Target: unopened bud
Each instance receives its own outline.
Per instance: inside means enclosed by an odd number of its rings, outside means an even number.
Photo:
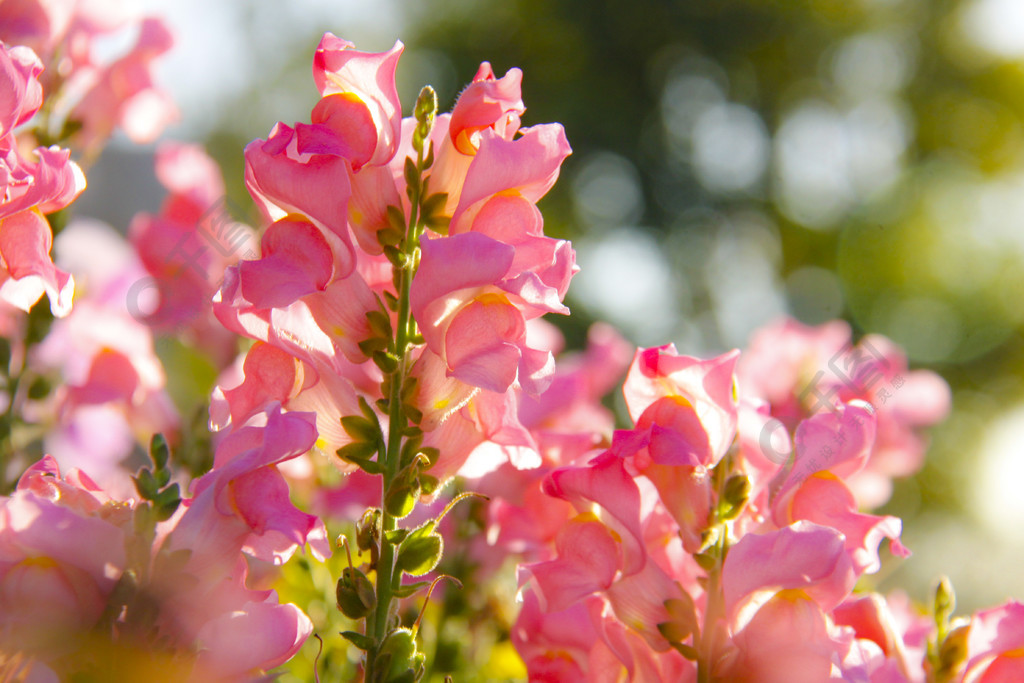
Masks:
[[[426,142],[430,135],[432,129],[437,108],[437,95],[431,86],[427,85],[421,89],[414,108],[414,116],[417,122],[413,135],[413,148],[418,153],[422,153]]]
[[[942,575],[936,588],[934,602],[934,610],[936,621],[941,624],[946,624],[953,613],[954,613],[956,605],[956,599],[954,590],[951,582],[948,577]]]
[[[336,590],[337,605],[345,616],[354,619],[365,617],[375,605],[376,599],[373,585],[363,572],[352,567],[346,567],[337,583]]]
[[[381,510],[376,508],[366,509],[357,525],[356,534],[356,543],[358,548],[364,552],[376,547],[380,539],[381,527]]]
[[[424,85],[418,96],[414,109],[414,116],[418,123],[428,123],[432,124],[437,110],[438,104],[436,93],[431,85]]]

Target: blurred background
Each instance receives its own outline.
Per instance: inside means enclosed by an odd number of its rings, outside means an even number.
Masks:
[[[905,348],[912,366],[937,370],[953,386],[953,415],[933,432],[928,464],[917,477],[900,482],[884,511],[904,518],[904,541],[915,557],[885,564],[875,586],[884,591],[899,587],[924,600],[940,571],[952,577],[963,612],[1024,594],[1024,346],[1024,3],[1019,0],[634,0],[630,3],[598,0],[334,0],[218,2],[147,0],[151,10],[170,19],[179,43],[158,70],[183,113],[169,137],[203,143],[223,165],[233,207],[252,208],[242,183],[243,146],[266,135],[276,121],[305,121],[318,96],[309,73],[313,49],[327,29],[372,51],[388,49],[398,37],[408,46],[399,67],[400,90],[407,107],[423,83],[433,84],[446,111],[484,59],[501,75],[513,65],[524,69],[525,124],[563,122],[574,150],[555,189],[542,203],[548,234],[573,239],[582,269],[568,294],[573,313],[565,332],[578,344],[592,319],[611,320],[637,345],[675,343],[682,353],[698,355],[744,346],[752,330],[786,313],[810,325],[844,317],[856,331],[886,334]],[[164,195],[153,177],[151,156],[115,143],[89,172],[90,189],[76,206],[78,212],[103,218],[123,229],[137,210],[155,211]]]

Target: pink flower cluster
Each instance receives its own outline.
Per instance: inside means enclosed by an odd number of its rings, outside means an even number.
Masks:
[[[197,146],[160,146],[155,168],[169,195],[159,212],[135,217],[129,245],[89,223],[72,223],[58,239],[58,262],[81,278],[75,310],[69,315],[73,280],[49,258],[52,234],[44,215],[68,206],[85,184],[68,151],[42,145],[26,160],[15,131],[38,115],[37,134],[76,141],[90,151],[117,126],[137,139],[150,139],[174,110],[150,78],[151,61],[171,45],[162,23],[144,20],[134,49],[108,65],[95,63],[94,40],[130,25],[104,3],[0,2],[0,36],[32,47],[0,47],[0,299],[27,311],[45,293],[60,319],[27,355],[26,376],[57,377],[61,386],[42,399],[19,394],[18,419],[48,426],[48,455],[27,469],[12,495],[0,498],[0,680],[57,681],[85,672],[132,681],[145,675],[132,662],[155,657],[181,680],[252,680],[293,657],[314,626],[298,606],[282,603],[259,577],[306,547],[321,562],[332,554],[324,522],[293,504],[286,472],[314,451],[351,476],[332,501],[358,501],[358,566],[348,566],[338,583],[339,608],[364,626],[344,636],[366,653],[362,664],[369,680],[412,680],[423,671],[414,632],[395,620],[397,602],[423,587],[402,580],[434,570],[441,555],[440,519],[405,527],[415,498],[433,499],[456,474],[490,497],[482,533],[466,549],[483,577],[516,563],[522,607],[510,635],[532,681],[1012,681],[1024,677],[1024,606],[1014,601],[963,620],[918,615],[903,596],[858,592],[858,580],[881,569],[884,552],[906,558],[900,519],[862,511],[889,499],[892,479],[920,469],[926,442],[921,432],[949,410],[949,389],[933,372],[909,370],[903,354],[887,339],[868,334],[855,345],[844,322],[810,328],[785,320],[757,332],[749,350],[702,359],[680,355],[672,345],[635,350],[606,324],[592,326],[585,351],[553,364],[565,341],[542,317],[569,312],[562,302],[577,265],[570,243],[546,236],[537,203],[551,188],[571,150],[558,123],[522,127],[521,71],[498,77],[485,62],[447,115],[422,96],[412,117],[403,118],[394,77],[403,46],[372,54],[327,33],[316,50],[312,77],[320,96],[306,122],[278,125],[245,149],[245,183],[267,225],[259,238],[227,215],[219,169]],[[140,439],[178,427],[153,333],[176,334],[222,372],[210,401],[213,468],[188,483],[168,465],[165,451],[134,479],[139,497],[129,493],[121,461]],[[620,430],[602,399],[626,375],[622,395],[630,424]],[[56,91],[54,108],[42,108],[43,85]],[[66,465],[90,462],[95,479]],[[240,335],[248,345],[232,365]]]
[[[888,538],[892,555],[910,555],[900,542],[901,520],[860,512],[847,480],[868,468],[876,457],[893,458],[892,443],[877,438],[884,419],[891,434],[915,435],[901,457],[917,462],[917,428],[939,418],[946,408],[939,400],[931,413],[896,411],[875,394],[872,403],[849,395],[795,421],[747,389],[744,377],[773,377],[770,368],[786,374],[776,357],[741,358],[737,351],[704,361],[679,355],[672,346],[637,350],[623,389],[634,428],[616,431],[605,448],[578,453],[542,477],[484,489],[507,498],[492,504],[489,542],[528,561],[519,567],[523,605],[512,637],[532,680],[697,681],[698,670],[716,680],[783,681],[925,681],[927,640],[934,637],[935,624],[911,610],[903,599],[853,592],[858,578],[880,568],[879,544]],[[1012,680],[989,676],[992,661],[1010,667],[1005,652],[1012,647],[984,631],[986,619],[1000,620],[1005,633],[1019,628],[1013,603],[973,619],[969,662],[977,662],[978,680]],[[885,378],[908,374],[905,386],[934,381],[934,376],[908,372],[888,341],[872,336],[861,343],[886,349],[890,355],[869,359],[894,369]],[[779,329],[811,331],[785,322],[754,336],[761,341]],[[786,396],[802,390],[796,377],[783,385]],[[788,420],[791,429],[772,427],[771,420]]]
[[[364,344],[376,334],[367,315],[385,315],[391,327],[398,322],[384,302],[399,297],[385,248],[395,215],[403,226],[413,210],[405,169],[416,121],[402,116],[394,80],[401,44],[384,53],[359,52],[349,43],[327,33],[317,49],[312,73],[321,97],[312,110],[311,122],[275,126],[267,140],[257,140],[246,148],[246,184],[269,224],[261,239],[261,258],[229,267],[215,299],[215,313],[229,330],[259,340],[249,351],[243,365],[243,379],[217,389],[211,415],[216,429],[237,425],[272,400],[291,410],[316,411],[320,450],[329,456],[352,440],[339,425],[341,416],[358,414],[358,397],[380,400],[382,375]],[[410,352],[416,387],[408,402],[421,412],[426,447],[444,447],[431,473],[442,481],[456,472],[473,452],[482,448],[535,465],[535,445],[515,417],[515,394],[541,390],[553,369],[552,355],[528,339],[529,322],[548,312],[567,312],[561,301],[576,266],[569,242],[545,237],[536,201],[550,189],[569,150],[561,125],[550,124],[521,129],[520,71],[514,69],[500,79],[484,63],[450,114],[438,115],[430,135],[432,162],[421,187],[434,210],[417,251],[419,262],[408,296],[423,342]]]
[[[66,315],[71,306],[73,283],[71,276],[55,267],[49,254],[53,237],[45,215],[62,209],[72,202],[85,187],[85,179],[77,165],[70,160],[70,152],[53,147],[37,147],[34,152],[35,160],[25,159],[19,147],[16,128],[33,117],[43,104],[42,88],[38,78],[44,66],[28,47],[10,47],[0,43],[0,71],[4,96],[0,105],[0,255],[0,300],[26,311],[44,294],[48,295],[54,315]]]
[[[57,140],[73,136],[78,147],[94,155],[115,129],[122,129],[134,143],[152,142],[177,116],[177,110],[167,93],[155,84],[152,73],[153,62],[172,47],[173,39],[163,20],[141,16],[132,3],[104,0],[96,2],[66,2],[62,0],[20,0],[0,5],[0,39],[10,44],[24,45],[36,52],[45,68],[44,85],[49,100],[47,118],[41,125],[42,134]],[[101,60],[99,44],[126,33],[134,33],[134,44],[125,54],[111,61]]]
[[[315,438],[311,415],[270,413],[225,439],[217,449],[217,470],[194,481],[193,494],[172,518],[146,533],[146,504],[111,499],[88,477],[75,469],[62,479],[53,458],[45,457],[23,475],[14,494],[0,499],[0,650],[22,656],[0,667],[9,676],[32,673],[30,680],[55,681],[97,659],[105,667],[117,666],[119,652],[163,653],[181,680],[246,680],[291,658],[311,631],[311,622],[297,606],[279,603],[273,591],[252,589],[246,584],[251,561],[279,564],[308,542],[319,559],[331,554],[322,523],[291,506],[286,484],[276,466],[308,449]],[[115,672],[107,668],[95,673],[130,680],[143,675],[141,670]],[[102,646],[115,648],[113,657],[102,657]]]

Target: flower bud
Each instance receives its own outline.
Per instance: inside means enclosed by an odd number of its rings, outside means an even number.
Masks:
[[[398,628],[387,636],[376,654],[374,672],[373,683],[397,683],[401,681],[415,681],[423,674],[425,656],[417,650],[414,633],[410,630],[405,628]]]
[[[356,543],[358,548],[364,552],[376,547],[380,539],[381,521],[381,511],[376,508],[366,509],[357,525],[356,534]]]
[[[336,591],[337,605],[344,615],[352,619],[358,619],[366,616],[377,602],[373,585],[363,572],[352,567],[346,567],[337,583]]]
[[[956,604],[956,599],[953,587],[948,577],[942,575],[936,588],[934,602],[934,612],[937,623],[946,624],[955,610]]]

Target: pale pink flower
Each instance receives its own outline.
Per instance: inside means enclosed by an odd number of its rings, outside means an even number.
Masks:
[[[1024,643],[1024,604],[1012,600],[1000,606],[980,611],[972,616],[967,639],[967,661],[963,679],[964,683],[1008,683],[1019,680],[1024,676],[1024,659],[1020,656]]]

